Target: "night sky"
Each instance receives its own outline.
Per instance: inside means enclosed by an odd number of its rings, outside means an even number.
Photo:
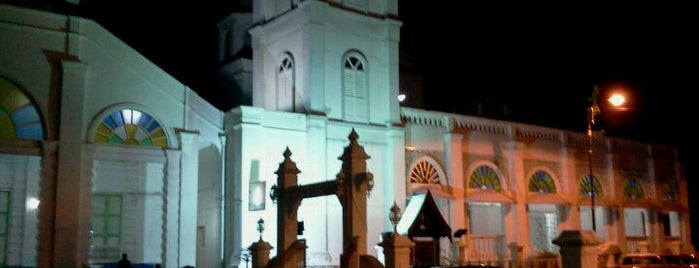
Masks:
[[[592,6],[588,3],[560,4],[519,3],[514,5],[497,2],[491,5],[473,4],[469,1],[447,2],[439,6],[425,5],[425,1],[399,0],[402,58],[411,60],[413,69],[423,75],[423,100],[425,109],[483,116],[583,132],[586,127],[585,111],[594,84],[602,90],[619,85],[631,93],[632,109],[621,114],[603,112],[604,129],[607,135],[676,146],[687,169],[690,197],[697,186],[699,158],[694,153],[697,149],[693,131],[697,106],[693,97],[698,88],[699,66],[699,43],[696,36],[699,16],[689,13],[696,9],[674,3],[646,5],[602,4]],[[234,1],[193,5],[179,2],[168,3],[168,8],[126,5],[124,1],[83,1],[85,16],[93,18],[152,61],[220,108],[226,110],[228,105],[208,84],[216,67],[217,37],[215,23],[237,8]],[[699,210],[698,200],[690,199],[691,209]],[[693,227],[693,237],[699,237],[699,229]],[[699,224],[699,217],[693,214],[692,223]]]

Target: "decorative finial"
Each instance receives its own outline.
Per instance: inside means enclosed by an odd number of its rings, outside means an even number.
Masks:
[[[394,205],[390,208],[389,219],[391,222],[394,228],[394,234],[397,233],[397,225],[399,222],[401,218],[401,208],[397,205],[395,201],[394,200]]]
[[[290,157],[292,154],[288,146],[287,146],[283,154],[283,155],[285,159],[286,160],[290,159]]]
[[[260,236],[259,240],[262,241],[262,234],[265,228],[264,224],[264,220],[261,218],[260,218],[257,223],[257,230],[260,234]]]
[[[353,127],[352,130],[349,136],[348,137],[349,140],[352,141],[356,141],[359,137],[359,136]]]

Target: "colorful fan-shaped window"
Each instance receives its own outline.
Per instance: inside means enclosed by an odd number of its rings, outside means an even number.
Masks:
[[[22,139],[39,140],[43,139],[44,133],[43,126],[39,114],[37,110],[29,98],[13,83],[0,76],[0,139]]]
[[[495,171],[490,167],[486,166],[478,166],[471,175],[469,181],[469,188],[476,189],[489,190],[502,191],[499,177]]]
[[[581,182],[580,188],[580,192],[581,194],[590,196],[594,194],[596,196],[602,196],[603,194],[602,188],[601,184],[597,178],[595,177],[590,178],[589,174],[585,176]]]
[[[430,163],[428,161],[422,160],[417,163],[410,173],[410,182],[415,183],[424,183],[429,184],[427,183],[440,184],[440,177],[438,173],[436,168]]]
[[[555,185],[552,178],[547,172],[543,171],[536,171],[532,176],[529,183],[528,188],[530,192],[549,193],[556,193]]]
[[[678,198],[678,186],[676,182],[674,181],[666,181],[661,184],[663,194],[662,199],[673,201],[676,201]]]
[[[645,196],[642,183],[636,179],[632,178],[631,178],[626,181],[626,182],[623,189],[624,195],[626,199],[632,200],[645,198]]]
[[[149,115],[133,109],[123,109],[114,112],[104,118],[97,128],[93,135],[93,142],[98,143],[121,144],[146,146],[163,147],[167,147],[167,139],[164,130],[159,122]]]

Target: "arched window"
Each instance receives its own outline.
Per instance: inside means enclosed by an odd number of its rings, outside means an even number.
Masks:
[[[344,118],[346,121],[359,122],[368,122],[368,90],[366,64],[363,58],[357,53],[350,53],[344,58],[343,73],[343,98]]]
[[[471,175],[469,181],[469,188],[476,189],[489,190],[502,191],[502,189],[499,176],[497,174],[491,167],[483,165],[478,167],[474,171]]]
[[[663,196],[661,198],[665,200],[674,201],[678,200],[678,187],[677,183],[673,180],[666,180],[661,183],[661,188]]]
[[[436,168],[432,164],[425,160],[420,160],[411,171],[409,176],[411,184],[412,183],[436,184],[440,184],[440,176]]]
[[[43,127],[40,116],[35,106],[23,91],[15,84],[0,76],[0,138],[5,139],[20,139],[39,140],[43,139],[44,133]]]
[[[595,177],[590,178],[589,174],[585,176],[581,182],[580,189],[580,193],[584,195],[590,196],[594,194],[596,196],[602,196],[603,194],[602,188],[601,184],[597,178]]]
[[[641,182],[634,178],[629,178],[626,182],[623,189],[624,197],[629,200],[641,199],[645,198],[643,187]]]
[[[138,110],[132,109],[121,109],[110,114],[103,119],[93,134],[93,142],[98,143],[123,144],[132,145],[151,146],[163,148],[167,146],[167,138],[164,130],[159,122],[149,115]]]
[[[276,75],[277,91],[277,110],[284,111],[295,112],[296,102],[296,95],[294,83],[294,61],[290,54],[286,53],[282,58],[277,69]]]
[[[531,177],[529,183],[528,188],[530,192],[547,193],[556,193],[556,189],[553,180],[550,175],[546,172],[541,170],[535,172]]]

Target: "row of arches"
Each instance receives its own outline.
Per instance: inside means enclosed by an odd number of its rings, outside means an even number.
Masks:
[[[468,189],[491,190],[489,191],[503,192],[504,189],[502,181],[502,177],[494,165],[483,163],[476,165],[469,174],[467,183]],[[435,160],[426,156],[417,160],[409,169],[409,177],[410,183],[425,184],[441,184],[446,183],[444,173]],[[554,179],[550,172],[544,169],[535,169],[528,178],[527,188],[529,192],[537,193],[552,194],[560,192],[559,188],[561,184]],[[646,186],[640,178],[632,177],[626,177],[623,185],[622,192],[625,200],[636,200],[649,198],[647,189],[651,186]],[[594,195],[599,197],[604,196],[604,190],[602,184],[598,178],[593,176],[585,175],[580,181],[578,194],[586,196]],[[678,194],[677,184],[670,182],[663,182],[659,190],[662,192],[661,199],[675,200]]]

